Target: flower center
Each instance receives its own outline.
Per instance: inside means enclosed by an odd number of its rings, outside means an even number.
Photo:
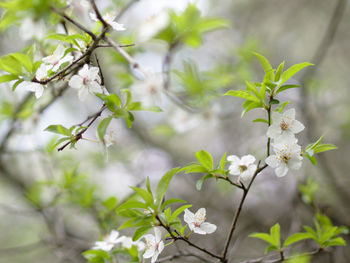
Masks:
[[[153,84],[149,86],[149,91],[151,95],[152,93],[152,95],[157,93],[157,89],[156,85],[153,85]]]
[[[248,169],[246,165],[239,165],[239,169],[241,173],[247,170]]]
[[[90,81],[87,77],[84,77],[83,80],[83,85],[87,85]]]
[[[283,131],[288,130],[289,126],[289,124],[284,121],[282,121],[280,125],[280,127]]]

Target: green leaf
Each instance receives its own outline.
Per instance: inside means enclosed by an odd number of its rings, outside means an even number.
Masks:
[[[247,101],[243,104],[244,109],[241,114],[241,118],[243,118],[246,113],[251,110],[256,108],[260,108],[264,105],[261,102],[257,103],[259,102]]]
[[[111,197],[109,198],[104,201],[103,200],[103,204],[109,211],[114,209],[117,205],[118,201],[116,197]]]
[[[158,184],[156,191],[156,205],[158,206],[161,202],[164,196],[170,182],[173,176],[177,173],[179,169],[178,168],[174,168],[166,173],[161,179]]]
[[[306,62],[302,63],[296,64],[287,69],[285,72],[283,72],[279,85],[282,85],[284,83],[297,73],[302,69],[308,66],[312,66],[313,64],[311,63]]]
[[[331,240],[324,243],[325,248],[326,247],[337,246],[346,246],[346,243],[344,239],[340,237],[336,237],[338,238],[331,239]]]
[[[278,82],[281,76],[281,74],[284,68],[285,61],[283,61],[279,66],[277,69],[275,77],[275,82]]]
[[[22,75],[22,67],[21,62],[16,59],[16,57],[12,56],[12,54],[8,55],[7,55],[0,58],[0,69],[1,69],[11,74],[16,75]]]
[[[191,173],[205,173],[209,171],[206,168],[199,164],[191,164],[189,165],[188,165],[182,168],[180,171],[185,171],[186,174]]]
[[[277,222],[275,225],[271,227],[270,232],[270,234],[272,238],[274,241],[273,245],[274,245],[278,248],[280,248],[280,226]]]
[[[222,157],[219,164],[220,169],[225,170],[226,158],[227,154],[225,151],[225,153]]]
[[[209,171],[213,170],[214,166],[213,165],[213,159],[211,155],[207,152],[204,150],[200,150],[202,151],[199,151],[195,154],[197,159],[203,166],[204,167]]]
[[[162,204],[161,209],[162,210],[167,206],[168,206],[175,203],[186,203],[186,201],[181,199],[177,199],[177,198],[175,199],[171,199],[167,200]]]
[[[299,85],[289,84],[291,85],[284,85],[278,88],[277,92],[276,90],[276,94],[277,94],[288,89],[295,88],[297,88],[301,86]]]
[[[268,124],[268,121],[267,120],[258,118],[258,119],[253,120],[252,122],[262,122]]]
[[[213,177],[213,176],[212,174],[208,174],[204,176],[200,179],[198,180],[197,180],[196,184],[196,188],[199,192],[200,191],[205,180],[206,180]]]
[[[49,126],[44,130],[47,131],[55,133],[64,135],[69,136],[71,136],[71,132],[65,127],[61,125],[51,125]]]
[[[122,204],[117,208],[117,212],[119,212],[126,209],[147,209],[150,207],[144,203],[141,202],[136,200],[131,200],[126,202],[125,202]]]
[[[99,124],[97,128],[97,132],[100,140],[103,141],[104,141],[104,137],[106,133],[108,127],[112,119],[112,117],[108,117],[104,119],[99,123]]]
[[[262,55],[255,52],[252,53],[259,59],[259,60],[263,68],[266,73],[270,71],[271,69],[272,71],[272,67],[271,65],[267,58]]]
[[[260,102],[259,98],[258,98],[252,94],[247,91],[241,90],[230,90],[223,95],[226,96],[233,96],[242,98],[247,100],[256,102]]]
[[[295,233],[287,238],[284,243],[283,247],[286,247],[297,242],[307,239],[311,239],[314,237],[309,233]]]
[[[150,206],[154,204],[153,196],[146,190],[141,188],[135,187],[131,187],[146,203],[147,206]]]
[[[17,75],[9,74],[8,75],[4,75],[0,76],[0,83],[8,82],[19,78],[18,77]]]
[[[189,208],[193,206],[191,205],[184,205],[180,207],[174,211],[170,219],[170,222],[174,221],[174,219],[180,215],[184,210]]]
[[[279,249],[277,247],[273,245],[269,245],[265,250],[265,252],[263,253],[268,254],[270,251],[277,250]]]
[[[281,113],[284,109],[290,102],[288,101],[286,101],[282,103],[274,110],[277,112]]]
[[[315,154],[318,153],[326,151],[338,149],[336,148],[338,147],[332,144],[321,144],[319,145],[314,148],[314,152]]]
[[[137,241],[139,239],[149,231],[152,227],[153,226],[143,226],[145,227],[141,227],[136,230],[132,238],[133,241]]]
[[[276,245],[274,244],[274,240],[269,234],[265,233],[253,233],[248,236],[251,237],[252,237],[260,239],[272,245]]]
[[[8,56],[10,56],[14,58],[25,68],[28,73],[32,73],[33,64],[30,58],[30,57],[25,54],[21,53],[13,53]]]
[[[275,99],[271,99],[269,102],[270,105],[274,104],[278,104],[281,102],[279,100]]]

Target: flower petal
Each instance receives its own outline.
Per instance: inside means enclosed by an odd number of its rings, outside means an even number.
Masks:
[[[275,173],[277,177],[282,177],[286,175],[288,171],[288,167],[285,163],[281,163],[280,166],[279,166],[275,169]]]
[[[194,212],[193,214],[190,210],[186,209],[185,208],[184,215],[184,221],[188,224],[190,224],[194,222],[195,221],[194,216]]]
[[[227,155],[227,160],[233,162],[231,163],[235,163],[239,164],[240,160],[240,158],[238,156],[234,155],[229,155],[228,157]]]
[[[291,131],[294,133],[298,133],[302,131],[303,129],[304,131],[305,126],[300,122],[298,120],[294,120],[293,124],[291,128]]]
[[[69,86],[73,88],[79,89],[83,87],[83,78],[81,76],[75,75],[73,76],[72,76],[69,82]]]
[[[249,154],[250,155],[246,155],[241,158],[241,164],[248,166],[249,166],[249,165],[254,163],[256,159],[254,156]]]
[[[216,231],[217,227],[216,225],[206,222],[205,222],[201,224],[200,229],[204,231],[206,234],[210,234]]]
[[[280,160],[278,159],[276,155],[272,155],[270,156],[265,159],[265,163],[269,166],[273,168],[277,168],[280,164]]]
[[[283,117],[286,117],[291,119],[295,119],[295,109],[294,108],[286,110],[283,114]]]

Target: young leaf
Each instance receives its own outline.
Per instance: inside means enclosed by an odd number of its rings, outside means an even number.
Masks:
[[[252,53],[259,59],[259,60],[263,68],[266,73],[270,71],[272,68],[271,64],[270,63],[267,58],[262,55],[255,52]]]
[[[212,174],[208,174],[204,176],[196,182],[196,188],[199,192],[200,191],[205,180],[206,180],[213,177],[213,176]]]
[[[309,233],[296,233],[288,237],[285,241],[283,245],[283,247],[286,247],[294,243],[307,239],[311,239],[314,237]]]
[[[287,69],[285,72],[283,72],[279,85],[281,85],[291,78],[293,76],[302,69],[308,66],[314,65],[311,63],[305,62],[303,63],[296,64]]]
[[[242,98],[247,100],[256,102],[260,102],[260,99],[255,96],[247,91],[241,90],[230,90],[223,95],[226,96],[233,96]]]
[[[197,158],[197,159],[203,166],[204,167],[209,171],[213,170],[213,159],[211,155],[207,152],[205,150],[201,150],[195,154]]]
[[[112,117],[108,117],[104,119],[99,123],[97,130],[98,135],[100,140],[103,141],[104,141],[104,137],[107,129],[112,119]]]
[[[170,182],[173,176],[178,172],[179,168],[174,168],[166,173],[161,179],[158,184],[156,191],[156,205],[158,206],[161,202],[164,196]]]
[[[145,227],[141,227],[137,229],[134,233],[133,237],[132,238],[133,241],[137,241],[139,239],[148,232],[148,230],[152,228],[152,226],[143,226]]]
[[[51,125],[49,126],[44,130],[47,131],[55,133],[64,135],[69,136],[71,136],[71,132],[65,127],[61,125]]]

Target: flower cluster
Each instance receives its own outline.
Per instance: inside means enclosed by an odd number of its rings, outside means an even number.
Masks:
[[[109,252],[114,248],[115,248],[117,244],[121,244],[121,247],[124,248],[130,249],[132,246],[136,246],[138,250],[138,251],[142,251],[145,249],[145,245],[143,241],[138,241],[134,242],[130,237],[124,236],[119,237],[119,232],[115,230],[112,230],[111,233],[103,238],[103,241],[97,241],[92,248],[94,250],[102,250],[108,252]]]
[[[268,157],[265,159],[266,164],[275,169],[275,172],[278,177],[281,177],[286,175],[289,169],[296,170],[300,168],[302,164],[301,146],[297,144],[298,140],[295,138],[295,134],[301,132],[305,128],[302,123],[295,119],[295,109],[289,109],[282,114],[275,111],[272,115],[272,119],[273,123],[268,129],[267,134],[270,138],[274,140],[272,144],[273,149],[275,154]]]

